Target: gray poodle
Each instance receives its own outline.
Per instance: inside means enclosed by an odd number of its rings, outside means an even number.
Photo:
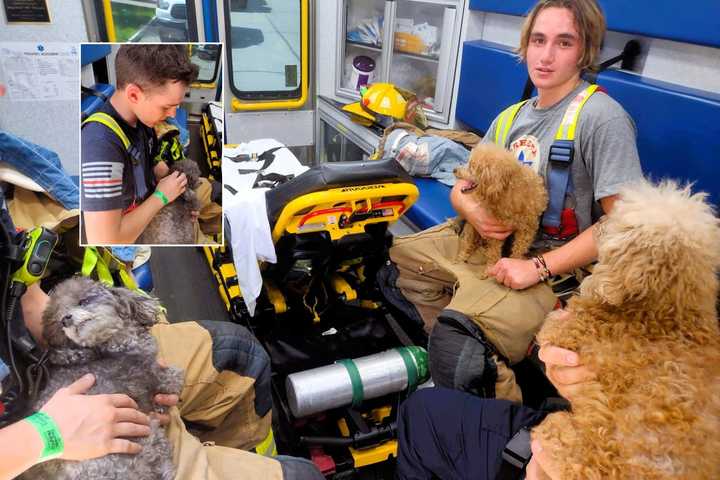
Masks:
[[[175,200],[162,208],[156,215],[137,240],[136,244],[194,244],[196,240],[194,226],[196,220],[192,219],[191,212],[200,210],[200,204],[194,189],[198,188],[201,173],[198,164],[192,160],[187,159],[172,163],[170,167],[170,173],[177,171],[186,174],[188,183],[185,192]]]
[[[34,407],[38,409],[59,389],[68,385],[87,373],[93,373],[97,381],[88,394],[124,393],[133,398],[144,413],[154,410],[153,397],[156,393],[179,394],[183,385],[183,373],[179,368],[159,366],[156,359],[158,348],[148,329],[157,321],[157,313],[160,306],[157,300],[123,288],[107,288],[103,284],[84,277],[74,277],[57,285],[50,295],[50,301],[43,315],[43,329],[48,348],[49,378]],[[54,460],[40,464],[28,471],[22,478],[67,480],[76,479],[95,479],[172,480],[175,475],[172,459],[172,447],[162,427],[153,418],[150,436],[136,440],[144,447],[138,455],[112,454],[101,458],[79,462]]]

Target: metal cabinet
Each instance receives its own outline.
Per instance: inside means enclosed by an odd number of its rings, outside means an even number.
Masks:
[[[352,122],[346,113],[341,111],[338,103],[331,99],[320,96],[317,103],[316,130],[318,132],[316,144],[316,164],[327,162],[342,161],[355,161],[368,160],[379,144],[380,136],[367,128]]]
[[[361,85],[377,82],[389,82],[416,93],[423,104],[430,119],[445,123],[449,120],[460,35],[463,0],[341,0],[341,6],[338,11],[338,29],[336,79],[336,95],[350,99],[358,99]]]

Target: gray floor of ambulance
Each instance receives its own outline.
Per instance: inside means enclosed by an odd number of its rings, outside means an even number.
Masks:
[[[219,296],[217,283],[212,275],[203,253],[197,247],[153,247],[150,260],[154,284],[153,295],[160,299],[167,310],[167,318],[172,323],[189,320],[229,320],[229,315]]]

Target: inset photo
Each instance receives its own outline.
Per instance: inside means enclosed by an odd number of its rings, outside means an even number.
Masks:
[[[86,245],[217,245],[222,243],[222,184],[220,161],[222,156],[223,114],[221,81],[222,69],[222,45],[218,43],[132,44],[83,43],[81,47],[81,127],[80,131],[81,217],[81,244]]]

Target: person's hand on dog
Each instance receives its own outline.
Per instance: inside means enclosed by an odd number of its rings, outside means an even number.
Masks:
[[[154,403],[163,408],[163,412],[152,412],[150,416],[157,419],[162,426],[167,426],[170,421],[170,417],[168,413],[169,408],[176,406],[179,402],[179,395],[171,394],[157,393],[153,398]],[[160,366],[164,368],[168,367],[167,362],[161,358],[158,358],[157,361]]]
[[[179,403],[179,399],[178,395],[172,394],[159,394],[154,395],[153,399],[155,403],[165,408],[165,412],[167,412],[170,407],[174,407]],[[149,415],[153,418],[157,418],[161,425],[166,426],[170,423],[170,417],[168,413],[154,412]]]
[[[505,225],[500,222],[486,211],[484,207],[479,203],[470,195],[463,193],[463,191],[473,186],[472,182],[459,178],[451,191],[450,198],[452,206],[460,216],[468,221],[482,237],[500,240],[503,240],[513,233],[513,229]]]
[[[121,394],[85,395],[96,381],[92,374],[87,374],[67,387],[58,390],[40,410],[54,419],[61,433],[64,444],[64,452],[61,458],[68,460],[85,460],[101,457],[112,453],[135,454],[141,451],[141,446],[127,438],[148,436],[150,434],[149,417],[138,410],[138,406],[129,396]]]
[[[495,278],[497,282],[515,290],[521,290],[537,284],[539,280],[538,272],[532,260],[506,258],[502,258],[487,270],[488,275]]]
[[[597,375],[581,362],[579,355],[575,352],[549,344],[541,345],[538,355],[541,361],[545,363],[546,371],[546,375],[561,396],[571,401],[582,384],[594,380]],[[562,310],[562,315],[569,319],[572,313]]]
[[[167,198],[169,203],[172,202],[186,190],[187,186],[187,178],[185,174],[176,171],[166,176],[160,180],[155,190],[162,192]]]

